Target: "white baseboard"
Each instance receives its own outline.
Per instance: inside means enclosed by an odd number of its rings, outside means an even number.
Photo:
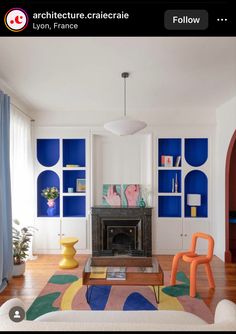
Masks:
[[[41,254],[44,255],[48,254],[51,255],[56,255],[61,254],[61,250],[39,250],[41,249],[34,251],[33,255],[34,254],[36,256]],[[86,254],[90,254],[92,253],[91,250],[87,249],[85,250],[78,250],[76,251],[76,255],[82,254],[80,255]]]

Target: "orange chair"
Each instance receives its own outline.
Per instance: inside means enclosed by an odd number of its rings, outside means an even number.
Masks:
[[[190,247],[189,251],[185,252],[181,252],[176,254],[173,259],[172,266],[170,285],[176,285],[176,277],[178,266],[179,260],[182,258],[183,261],[190,263],[190,296],[195,298],[196,292],[196,282],[197,266],[200,264],[204,264],[210,288],[215,288],[215,284],[210,265],[210,261],[212,260],[214,247],[214,239],[209,235],[201,232],[197,232],[192,235],[191,247]],[[207,255],[197,255],[196,250],[197,238],[202,238],[208,240],[208,250]]]

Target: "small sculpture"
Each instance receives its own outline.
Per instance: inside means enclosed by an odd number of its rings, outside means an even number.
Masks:
[[[145,207],[146,207],[146,204],[143,198],[141,198],[141,200],[139,202],[139,207],[142,207],[140,208]]]
[[[177,173],[176,174],[175,179],[175,183],[174,188],[176,194],[178,191],[178,186]]]

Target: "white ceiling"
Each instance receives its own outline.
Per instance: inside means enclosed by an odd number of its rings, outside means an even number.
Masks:
[[[150,125],[176,123],[215,123],[215,109],[232,97],[236,95],[236,37],[194,37],[190,38],[180,37],[74,37],[42,37],[33,38],[16,37],[2,38],[0,44],[0,77],[29,108],[35,115],[38,124],[59,125],[101,125],[107,121],[121,117],[123,113],[123,80],[120,73],[126,71],[130,72],[130,76],[127,80],[127,115],[145,121]]]

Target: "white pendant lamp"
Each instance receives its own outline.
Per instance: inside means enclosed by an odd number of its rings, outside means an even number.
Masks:
[[[108,122],[104,124],[104,128],[109,131],[115,134],[120,136],[129,135],[133,134],[141,130],[147,126],[145,122],[128,118],[126,115],[126,78],[130,77],[128,72],[123,72],[121,75],[122,78],[124,78],[124,117],[120,119]]]

